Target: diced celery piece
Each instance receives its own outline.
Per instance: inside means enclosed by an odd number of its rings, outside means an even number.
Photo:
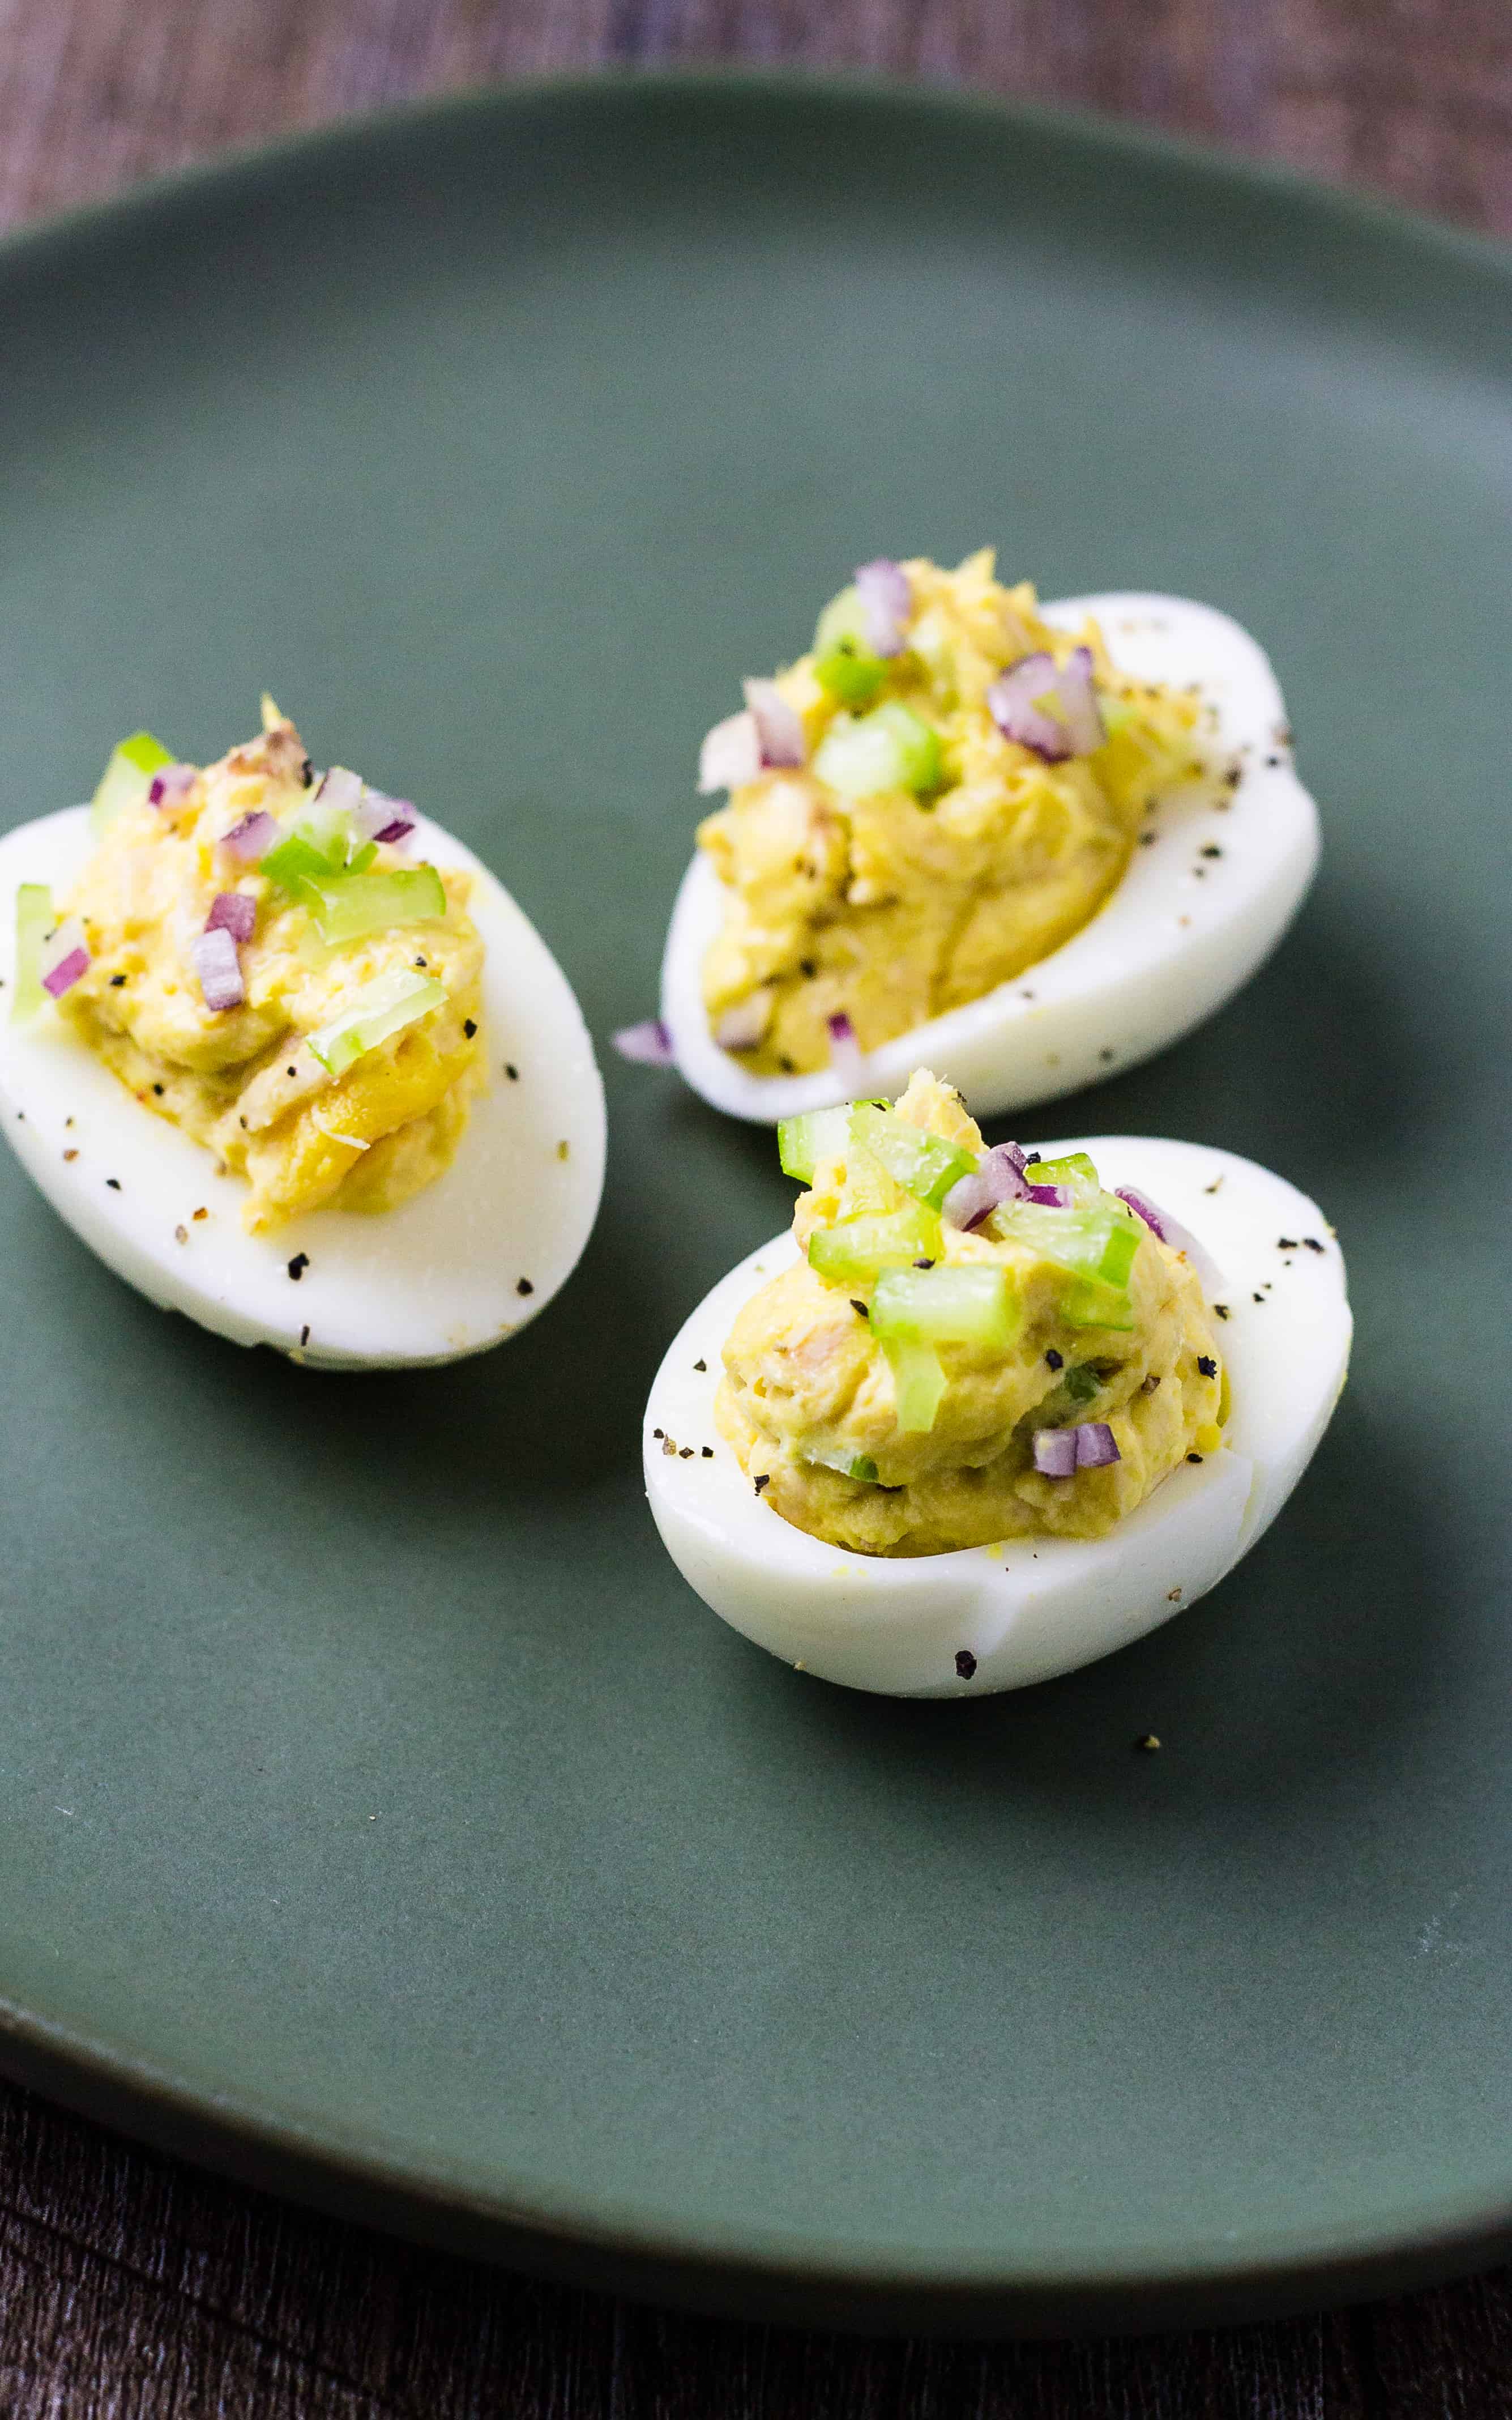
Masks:
[[[852,1107],[850,1124],[852,1139],[874,1157],[903,1190],[934,1209],[939,1207],[954,1184],[980,1165],[977,1157],[932,1133],[921,1130],[889,1109],[864,1103]]]
[[[942,1248],[939,1218],[921,1205],[887,1216],[856,1217],[812,1232],[808,1240],[809,1264],[825,1280],[839,1286],[869,1286],[884,1269],[907,1266],[919,1258],[936,1258]]]
[[[885,659],[841,645],[814,659],[813,674],[822,688],[843,706],[854,707],[870,705],[885,682],[888,668]]]
[[[284,889],[297,896],[301,883],[306,880],[329,880],[334,872],[328,857],[301,829],[285,834],[260,861],[258,869]]]
[[[878,1277],[871,1309],[872,1332],[888,1348],[894,1340],[934,1345],[950,1342],[968,1344],[988,1352],[1005,1353],[1011,1347],[1018,1328],[1019,1305],[1001,1265],[977,1264],[926,1269],[912,1267],[887,1270]]]
[[[778,1138],[780,1164],[785,1174],[811,1185],[821,1161],[843,1156],[848,1137],[850,1110],[845,1104],[804,1113],[779,1122]]]
[[[1088,1402],[1100,1391],[1103,1382],[1095,1369],[1090,1364],[1080,1364],[1072,1367],[1066,1372],[1063,1382],[1064,1388],[1073,1403],[1083,1404]]]
[[[842,1192],[843,1215],[848,1218],[874,1214],[892,1214],[907,1206],[900,1201],[900,1189],[878,1160],[851,1137],[845,1143],[845,1180]]]
[[[1002,1206],[995,1215],[995,1231],[1008,1240],[1020,1241],[1077,1277],[1118,1287],[1124,1285],[1138,1248],[1141,1230],[1132,1215],[1103,1195],[1062,1210],[1018,1201]],[[1028,1171],[1032,1182],[1039,1174],[1037,1165]]]
[[[366,872],[377,856],[378,845],[377,840],[368,840],[347,862],[346,870],[348,875],[359,875]]]
[[[116,744],[92,800],[90,818],[91,834],[98,839],[120,812],[146,800],[153,773],[177,760],[151,733],[143,730]]]
[[[303,877],[298,893],[313,909],[323,939],[334,946],[384,930],[445,918],[447,897],[436,868],[424,866],[390,873],[362,873]]]
[[[1069,1186],[1087,1184],[1096,1188],[1099,1185],[1098,1171],[1091,1158],[1086,1153],[1074,1153],[1054,1160],[1033,1162],[1026,1171],[1029,1183]]]
[[[802,1448],[802,1459],[811,1465],[835,1470],[841,1474],[867,1484],[876,1484],[878,1476],[876,1463],[869,1456],[852,1454],[844,1449],[810,1440]]]
[[[444,985],[433,977],[407,970],[397,970],[366,984],[349,997],[345,1006],[328,1023],[308,1036],[310,1052],[333,1076],[340,1076],[360,1058],[396,1032],[443,1004],[447,997]]]
[[[926,1433],[933,1429],[946,1385],[944,1373],[933,1345],[903,1339],[892,1339],[885,1347],[894,1377],[897,1424],[901,1433]]]
[[[1080,1328],[1103,1328],[1121,1332],[1132,1330],[1135,1322],[1126,1288],[1082,1279],[1068,1288],[1059,1305],[1060,1316],[1066,1326]]]
[[[13,1022],[23,1022],[39,1013],[48,998],[39,982],[43,946],[54,922],[51,888],[45,884],[24,883],[18,887],[16,901],[16,949],[10,1017]]]
[[[838,715],[824,737],[812,763],[816,776],[843,796],[864,798],[901,789],[923,796],[940,787],[942,768],[938,733],[901,701],[890,700],[858,720]]]

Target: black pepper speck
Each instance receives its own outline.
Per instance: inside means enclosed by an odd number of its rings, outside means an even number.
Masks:
[[[113,1177],[105,1180],[107,1187],[118,1192],[122,1190],[119,1181]]]
[[[1217,1368],[1215,1360],[1210,1356],[1199,1356],[1196,1365],[1200,1373],[1209,1378],[1216,1377]]]
[[[504,1068],[504,1072],[508,1079],[512,1081],[518,1081],[517,1068],[512,1063],[506,1063]]]
[[[864,1301],[855,1298],[851,1298],[851,1306],[859,1317],[866,1320],[869,1316],[868,1308]]]
[[[770,1483],[770,1474],[761,1474],[754,1477],[753,1484],[755,1493],[759,1496]]]
[[[1189,1451],[1185,1458],[1189,1464],[1201,1465],[1204,1456],[1196,1451]]]
[[[707,1368],[706,1359],[701,1358],[693,1365],[695,1372],[705,1374]]]
[[[311,1331],[309,1325],[304,1325],[301,1328],[300,1341],[301,1348],[307,1346]]]
[[[294,1281],[300,1281],[309,1264],[308,1254],[301,1252],[292,1258],[287,1264],[287,1277]]]
[[[1059,1371],[1064,1365],[1064,1357],[1056,1348],[1048,1348],[1044,1357],[1049,1367],[1054,1371]]]
[[[534,1290],[532,1282],[525,1278],[521,1278],[517,1284],[517,1294],[522,1296],[527,1296],[532,1294]]]
[[[478,1029],[476,1021],[471,1018],[464,1020],[464,1036],[470,1040],[475,1036]]]
[[[971,1651],[964,1649],[956,1652],[954,1660],[957,1676],[964,1680],[970,1680],[975,1674],[978,1668],[977,1658]]]
[[[1324,1254],[1325,1247],[1322,1242],[1314,1237],[1309,1236],[1302,1239],[1306,1249],[1319,1255]]]

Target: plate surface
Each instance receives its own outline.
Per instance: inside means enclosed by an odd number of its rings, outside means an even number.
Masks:
[[[1272,650],[1326,831],[1320,883],[1276,960],[1201,1032],[1046,1124],[1200,1138],[1267,1162],[1323,1202],[1343,1235],[1358,1326],[1353,1383],[1318,1461],[1267,1541],[1195,1614],[1074,1677],[976,1706],[872,1701],[794,1676],[707,1616],[661,1554],[640,1490],[638,1415],[665,1342],[713,1281],[787,1216],[770,1136],[717,1119],[670,1078],[609,1063],[611,1161],[598,1233],[563,1298],[512,1345],[453,1370],[369,1379],[305,1373],[158,1313],[99,1266],[6,1158],[0,1175],[5,1434],[0,1476],[0,2057],[73,2101],[245,2174],[471,2247],[703,2303],[883,2324],[1055,2327],[1251,2312],[1452,2267],[1504,2243],[1512,2205],[1512,1626],[1506,1621],[1506,748],[1499,663],[1512,606],[1512,274],[1489,249],[1268,176],[973,101],[867,88],[684,78],[489,95],[316,138],[23,239],[0,255],[0,695],[7,737],[0,826],[87,794],[114,737],[146,721],[197,758],[251,726],[267,685],[315,749],[419,801],[493,863],[569,972],[596,1036],[647,1010],[692,823],[696,742],[757,672],[801,647],[816,604],[878,548],[953,559],[987,539],[1046,591],[1157,587],[1221,604]]]

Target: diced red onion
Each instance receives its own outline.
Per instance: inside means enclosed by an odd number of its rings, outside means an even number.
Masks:
[[[1074,1429],[1057,1429],[1045,1427],[1036,1431],[1033,1443],[1033,1458],[1035,1470],[1047,1477],[1059,1479],[1070,1478],[1076,1468],[1078,1432]]]
[[[229,930],[220,927],[201,933],[192,944],[191,953],[206,1006],[217,1013],[240,1005],[246,994],[235,939]]]
[[[1093,679],[1093,660],[1090,649],[1084,645],[1074,648],[1057,675],[1057,689],[1070,736],[1073,754],[1090,754],[1104,744],[1107,736],[1100,712]]]
[[[278,827],[272,815],[265,810],[258,810],[244,817],[221,838],[220,845],[232,857],[241,862],[256,862],[271,849],[277,838]]]
[[[1110,1426],[1105,1422],[1088,1422],[1078,1425],[1074,1432],[1076,1466],[1077,1469],[1103,1467],[1118,1463],[1121,1457]]]
[[[807,762],[808,749],[802,720],[771,680],[751,678],[742,684],[748,708],[755,727],[763,768],[799,768]]]
[[[1122,1459],[1108,1422],[1088,1422],[1066,1429],[1041,1428],[1035,1433],[1033,1448],[1034,1468],[1042,1475],[1057,1479],[1070,1478],[1076,1469],[1109,1466]]]
[[[1003,735],[1039,754],[1046,762],[1061,762],[1073,755],[1090,753],[1103,744],[1106,736],[1096,698],[1091,653],[1084,646],[1075,648],[1058,674],[1049,652],[1041,651],[1021,659],[998,676],[987,692],[987,706]],[[1053,691],[1064,714],[1064,721],[1046,712],[1035,702]]]
[[[238,944],[250,940],[255,926],[256,911],[255,902],[250,895],[239,892],[220,892],[213,901],[206,923],[205,931],[225,930]]]
[[[193,788],[198,777],[197,768],[185,764],[173,764],[162,768],[152,777],[147,793],[148,801],[152,806],[170,810],[179,804]]]
[[[701,748],[698,786],[700,794],[709,794],[721,789],[732,790],[759,780],[763,768],[762,748],[754,714],[748,709],[714,725],[706,735]]]
[[[1025,1198],[1041,1206],[1063,1210],[1072,1206],[1072,1196],[1070,1188],[1055,1185],[1041,1185],[1027,1184]]]
[[[845,1086],[853,1089],[860,1083],[863,1056],[851,1018],[841,1011],[827,1019],[830,1043],[829,1067],[832,1074]]]
[[[766,1032],[772,1012],[772,993],[767,987],[757,989],[724,1012],[714,1028],[714,1039],[720,1048],[736,1051],[757,1047]]]
[[[879,558],[856,569],[855,585],[863,610],[871,649],[877,657],[891,658],[902,652],[913,604],[910,582],[900,565],[889,558]]]
[[[1046,762],[1060,762],[1072,754],[1071,737],[1068,727],[1044,711],[1034,702],[1056,688],[1056,670],[1052,657],[1043,651],[1021,659],[995,680],[986,694],[987,707],[1004,737],[1035,752]]]
[[[948,1192],[942,1204],[942,1218],[964,1232],[973,1232],[1005,1201],[1030,1198],[1031,1189],[1025,1176],[1026,1156],[1018,1144],[1009,1141],[992,1147],[977,1171],[960,1179]]]
[[[351,813],[352,826],[362,839],[392,845],[401,840],[416,827],[417,814],[412,802],[391,798],[378,791],[368,788]]]
[[[672,1064],[674,1054],[671,1034],[660,1018],[652,1018],[616,1032],[611,1038],[614,1048],[623,1058],[633,1063],[656,1065]]]
[[[64,926],[54,939],[63,939],[66,945],[40,975],[41,986],[55,1000],[69,990],[85,972],[90,963],[90,955],[82,939],[72,938],[78,927]]]
[[[360,776],[346,768],[338,767],[330,769],[322,777],[316,793],[316,799],[332,812],[354,816],[362,803],[363,785]]]
[[[1171,1249],[1189,1257],[1200,1272],[1209,1265],[1204,1249],[1194,1234],[1168,1213],[1156,1205],[1147,1197],[1132,1188],[1118,1188],[1118,1196]]]

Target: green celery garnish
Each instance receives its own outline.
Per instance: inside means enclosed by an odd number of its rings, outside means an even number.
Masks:
[[[1080,1328],[1102,1328],[1121,1332],[1131,1331],[1135,1324],[1127,1288],[1083,1280],[1069,1287],[1059,1306],[1060,1316],[1066,1326]]]
[[[862,1455],[853,1455],[841,1449],[810,1442],[803,1448],[802,1458],[809,1464],[834,1470],[842,1475],[868,1484],[876,1484],[878,1477],[877,1466],[872,1458]]]
[[[869,1286],[884,1269],[907,1266],[918,1258],[937,1258],[942,1248],[939,1218],[920,1205],[887,1216],[856,1217],[812,1232],[808,1240],[808,1261],[818,1276],[838,1286]]]
[[[979,1166],[977,1156],[962,1150],[938,1136],[917,1127],[889,1109],[863,1102],[851,1109],[850,1129],[852,1140],[873,1157],[906,1193],[933,1208],[939,1208],[953,1185]]]
[[[1019,1306],[1003,1266],[983,1264],[922,1269],[912,1266],[887,1270],[878,1277],[871,1309],[872,1332],[887,1347],[895,1341],[934,1345],[949,1342],[966,1343],[985,1352],[1006,1353],[1011,1346],[1018,1329]]]
[[[1066,1391],[1073,1403],[1083,1404],[1090,1401],[1101,1389],[1103,1381],[1090,1364],[1075,1365],[1067,1371],[1063,1382]]]
[[[37,1014],[48,999],[40,981],[40,963],[44,943],[54,923],[51,888],[45,884],[23,883],[18,887],[16,901],[16,950],[10,1018],[14,1022],[25,1021]]]
[[[312,909],[324,940],[337,946],[386,929],[444,919],[447,908],[444,888],[435,867],[424,866],[390,873],[354,873],[303,876],[299,883],[299,895]]]
[[[292,894],[298,895],[300,885],[305,880],[327,880],[332,878],[345,861],[343,857],[334,867],[326,853],[303,829],[297,829],[284,836],[259,862],[258,870]]]
[[[813,645],[815,677],[827,693],[848,707],[869,705],[887,678],[889,664],[872,651],[866,614],[854,585],[840,593],[822,612],[816,628]]]
[[[340,1076],[361,1057],[407,1026],[443,1004],[447,997],[444,985],[435,978],[403,969],[378,977],[350,995],[346,1004],[328,1023],[308,1036],[308,1046],[314,1057],[333,1076]]]
[[[1035,1184],[1051,1184],[1070,1187],[1082,1184],[1099,1187],[1099,1176],[1094,1163],[1086,1153],[1074,1153],[1055,1160],[1032,1162],[1026,1171],[1028,1182]]]
[[[892,699],[859,720],[839,715],[824,737],[812,764],[817,777],[842,795],[861,799],[901,789],[921,797],[939,788],[942,776],[941,748],[937,733],[903,702]]]
[[[153,773],[177,760],[151,733],[144,731],[130,736],[115,746],[95,793],[90,811],[90,833],[98,839],[122,810],[145,802]]]
[[[945,1374],[932,1345],[901,1339],[890,1342],[885,1348],[894,1377],[897,1424],[901,1433],[926,1434],[933,1428],[946,1387]]]
[[[778,1140],[781,1170],[790,1176],[811,1186],[821,1160],[843,1156],[848,1137],[850,1110],[846,1104],[808,1112],[779,1122]]]

